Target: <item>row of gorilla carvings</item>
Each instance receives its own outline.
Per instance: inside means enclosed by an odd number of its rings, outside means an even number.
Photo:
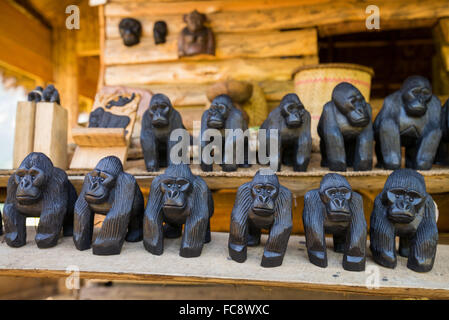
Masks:
[[[378,167],[393,170],[401,168],[401,147],[405,147],[406,167],[418,170],[429,170],[435,162],[439,164],[449,164],[448,144],[449,140],[449,101],[442,108],[439,98],[432,94],[430,82],[422,76],[412,76],[405,80],[400,90],[386,97],[382,108],[373,123],[371,107],[356,87],[346,82],[339,83],[332,92],[332,100],[325,104],[318,125],[318,133],[320,137],[321,165],[333,171],[346,171],[347,167],[352,167],[356,171],[364,171],[371,170],[373,165],[373,149],[376,153]],[[260,128],[268,130],[275,129],[278,133],[278,151],[274,151],[278,158],[279,169],[281,164],[293,166],[293,171],[306,171],[310,160],[312,146],[310,113],[306,110],[296,94],[287,94],[282,100],[279,106],[271,112]],[[180,114],[172,106],[168,97],[157,93],[151,100],[149,108],[142,117],[141,143],[147,171],[156,171],[170,163],[167,156],[173,143],[169,141],[170,133],[175,129],[184,128]],[[213,100],[209,109],[204,112],[201,121],[201,137],[206,129],[241,129],[245,131],[248,126],[240,110],[234,106],[230,96],[220,95]],[[234,164],[222,164],[222,171],[236,171],[239,165]],[[201,167],[203,171],[213,171],[213,166],[202,163]],[[202,141],[202,149],[212,142]],[[250,165],[245,161],[243,167]]]
[[[63,236],[72,236],[77,250],[93,249],[93,254],[100,255],[120,254],[124,241],[134,242],[143,241],[145,250],[157,256],[164,253],[164,238],[182,237],[180,252],[181,257],[199,257],[204,244],[211,241],[210,219],[214,211],[212,194],[205,181],[192,173],[187,164],[170,164],[164,173],[153,179],[146,209],[142,193],[134,177],[124,171],[121,161],[117,157],[109,156],[101,159],[93,171],[86,175],[82,189],[78,196],[66,173],[53,165],[45,154],[32,152],[28,155],[8,181],[7,196],[3,216],[6,243],[12,247],[20,247],[26,244],[26,217],[40,217],[35,241],[40,249],[56,246],[62,230]],[[413,169],[397,169],[389,176],[381,193],[376,197],[370,225],[370,247],[374,261],[386,267],[393,268],[397,265],[395,237],[400,236],[399,255],[408,257],[407,267],[418,272],[426,272],[432,269],[436,253],[438,237],[435,204],[427,192],[423,176]],[[303,215],[307,249],[310,262],[320,267],[327,267],[325,234],[333,234],[334,251],[343,253],[343,268],[352,271],[365,270],[367,230],[363,209],[362,197],[354,191],[344,177],[336,173],[329,173],[323,177],[319,188],[308,192],[305,196]],[[276,175],[267,169],[260,169],[250,182],[245,183],[239,187],[232,212],[228,246],[230,258],[242,264],[247,258],[247,247],[260,245],[261,229],[268,229],[269,233],[261,263],[263,267],[281,266],[292,228],[292,193],[280,184]],[[106,216],[99,232],[93,240],[95,212]]]

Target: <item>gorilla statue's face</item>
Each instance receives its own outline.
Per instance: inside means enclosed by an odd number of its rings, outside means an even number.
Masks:
[[[123,19],[122,19],[119,25],[119,31],[121,36],[123,40],[124,45],[128,46],[132,46],[137,44],[140,42],[140,38],[142,33],[142,27],[139,21],[135,19],[131,18],[125,18]]]
[[[46,180],[45,173],[41,169],[34,166],[30,168],[24,167],[26,166],[21,167],[15,171],[15,181],[17,185],[16,198],[19,204],[25,205],[29,205],[33,204],[37,202],[41,199],[42,195],[42,190],[45,185]]]
[[[286,122],[288,128],[297,128],[301,126],[303,122],[304,110],[305,110],[303,105],[302,104],[299,100],[295,101],[289,100],[283,103],[283,105],[281,102],[282,108],[282,115],[283,115]]]
[[[419,79],[415,79],[409,83],[405,83],[403,89],[401,89],[402,93],[402,98],[407,115],[414,117],[421,117],[426,113],[427,109],[427,105],[430,101],[432,97],[432,92],[430,87],[428,83],[424,81],[419,81]]]
[[[253,201],[252,211],[257,215],[262,216],[270,216],[274,214],[275,204],[279,191],[279,187],[270,183],[257,183],[253,185],[251,190]]]
[[[413,221],[418,213],[419,213],[425,202],[425,197],[416,191],[410,189],[404,188],[392,188],[386,192],[386,199],[383,200],[387,203],[388,211],[388,219],[393,222],[398,223],[409,223]]]
[[[350,221],[350,210],[349,203],[352,197],[352,190],[351,190],[344,186],[340,187],[335,186],[331,186],[320,193],[320,197],[326,208],[326,212],[328,217],[330,221],[339,222]]]
[[[108,201],[109,197],[109,192],[115,185],[116,177],[104,171],[97,169],[95,169],[87,175],[88,179],[88,186],[85,195],[85,200],[90,204],[100,204]]]
[[[337,85],[334,91],[332,99],[335,104],[340,112],[345,115],[351,125],[355,127],[364,127],[369,124],[370,119],[367,107],[367,104],[363,96],[357,88],[352,85],[348,83],[342,83]]]

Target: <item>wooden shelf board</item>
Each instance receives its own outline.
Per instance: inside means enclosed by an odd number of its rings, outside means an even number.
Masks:
[[[368,249],[367,268],[378,266],[380,285],[379,289],[370,289],[365,286],[366,280],[371,273],[345,271],[342,267],[342,254],[335,253],[331,248],[332,239],[328,239],[328,268],[320,268],[309,263],[305,247],[304,237],[292,235],[282,266],[275,268],[261,268],[260,263],[267,235],[262,235],[262,246],[248,248],[248,260],[242,264],[229,260],[227,247],[228,233],[213,233],[211,243],[205,245],[201,256],[197,258],[183,258],[179,256],[180,239],[165,239],[165,252],[160,256],[152,255],[145,250],[142,243],[125,243],[121,254],[116,256],[94,256],[91,250],[81,251],[76,250],[71,237],[61,239],[56,247],[48,249],[38,249],[34,241],[35,227],[29,227],[26,247],[18,248],[10,248],[3,242],[0,246],[0,276],[53,277],[68,277],[67,266],[78,266],[81,278],[89,278],[111,280],[126,280],[165,283],[180,283],[203,284],[207,283],[230,284],[243,284],[301,288],[307,290],[362,293],[376,295],[393,295],[399,297],[449,298],[449,245],[439,245],[434,269],[428,273],[417,273],[406,268],[406,259],[398,256],[398,267],[393,270],[379,266],[373,262]]]

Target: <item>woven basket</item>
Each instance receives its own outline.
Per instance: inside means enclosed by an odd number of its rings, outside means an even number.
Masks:
[[[371,79],[374,74],[373,69],[361,65],[342,63],[325,63],[323,64],[304,66],[296,69],[293,73],[295,92],[300,98],[305,107],[311,113],[312,148],[313,152],[319,152],[319,137],[317,131],[318,122],[324,105],[331,100],[332,92],[335,86],[341,82],[349,82],[358,88],[367,101],[369,101],[371,85]]]

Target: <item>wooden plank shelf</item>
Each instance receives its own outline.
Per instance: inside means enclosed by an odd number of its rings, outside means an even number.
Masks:
[[[449,298],[449,246],[439,244],[437,251],[437,256],[433,270],[428,273],[417,273],[406,268],[406,259],[398,256],[398,266],[394,270],[382,267],[374,263],[368,249],[367,272],[349,272],[342,269],[342,254],[335,253],[331,248],[332,239],[328,239],[328,267],[323,269],[313,265],[308,261],[304,238],[300,236],[291,236],[286,254],[282,266],[275,268],[261,268],[260,263],[267,235],[262,235],[262,246],[248,248],[248,260],[242,264],[236,263],[229,258],[227,249],[228,233],[213,233],[211,243],[205,245],[201,256],[197,258],[183,258],[179,256],[180,239],[166,239],[164,255],[158,256],[152,255],[145,250],[142,243],[125,243],[121,254],[116,256],[94,256],[91,250],[81,251],[76,250],[71,237],[61,239],[57,246],[49,249],[38,249],[34,241],[35,232],[34,227],[28,227],[27,245],[20,248],[10,248],[3,240],[0,246],[0,276],[53,277],[69,277],[68,268],[76,266],[79,270],[81,278],[116,280],[141,281],[171,284],[181,283],[196,284],[242,284],[298,288],[309,290],[393,296],[400,298]],[[378,271],[379,288],[369,289],[366,284],[372,273]]]
[[[319,155],[314,154],[311,163],[307,172],[293,172],[291,167],[282,166],[282,172],[278,172],[278,176],[282,184],[291,190],[294,195],[301,196],[310,190],[318,187],[323,176],[332,171],[319,167]],[[213,172],[203,172],[197,164],[192,164],[191,167],[194,174],[201,176],[212,190],[229,189],[236,189],[242,184],[251,180],[257,171],[262,166],[254,165],[250,168],[240,168],[235,172],[223,172],[218,165]],[[375,168],[371,171],[357,172],[350,170],[346,172],[338,172],[347,178],[354,190],[381,190],[387,178],[392,171],[386,170],[380,170]],[[432,170],[419,172],[424,176],[428,192],[433,194],[449,192],[449,168],[435,166]],[[150,188],[153,178],[163,173],[163,170],[156,172],[146,172],[143,160],[135,160],[133,161],[128,161],[125,169],[129,173],[134,175],[141,188]],[[67,170],[70,179],[78,191],[81,189],[85,174],[91,170]],[[15,171],[9,170],[0,170],[0,187],[6,187],[9,176]]]

